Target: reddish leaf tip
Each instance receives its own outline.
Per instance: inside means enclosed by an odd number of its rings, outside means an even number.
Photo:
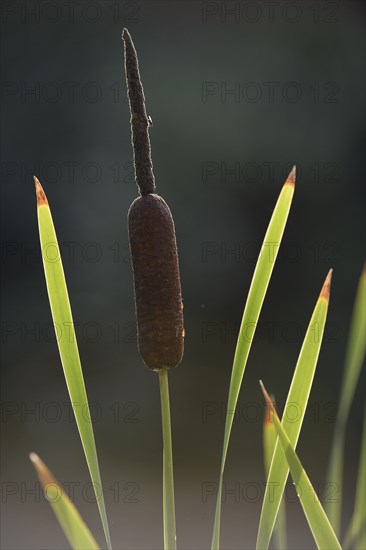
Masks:
[[[271,413],[271,408],[267,401],[266,402],[266,408],[264,416],[264,425],[266,426],[269,424],[273,424],[273,416]],[[273,407],[275,407],[275,399],[272,393],[269,396],[270,400],[272,403]],[[264,387],[262,382],[261,388],[262,387]]]
[[[36,453],[32,452],[31,452],[29,456],[29,457],[35,468],[40,481],[41,482],[43,486],[49,483],[54,483],[56,482],[53,476],[50,471],[44,463]]]
[[[33,176],[36,190],[37,202],[38,207],[42,206],[43,205],[48,205],[47,197],[46,196],[41,184],[36,176]]]
[[[294,187],[295,186],[296,178],[296,165],[294,165],[291,171],[288,176],[287,181],[286,179],[285,185],[290,185],[288,186]]]
[[[330,290],[332,277],[333,269],[330,269],[325,280],[323,287],[320,294],[320,298],[322,298],[328,302],[329,302]]]
[[[263,384],[262,380],[259,380],[259,384],[261,388],[263,394],[265,398],[267,406],[271,408],[273,408],[273,405],[268,393],[265,388],[264,384]]]
[[[273,420],[273,415],[277,415],[274,405],[262,381],[260,379],[259,382],[263,395],[265,399],[268,410],[268,414],[269,420],[267,421],[272,422]]]

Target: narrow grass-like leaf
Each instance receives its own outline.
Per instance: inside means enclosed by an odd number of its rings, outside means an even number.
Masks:
[[[334,435],[327,478],[327,486],[332,486],[337,489],[337,497],[328,502],[326,506],[326,511],[336,533],[339,535],[340,530],[342,499],[344,456],[344,449],[346,429],[347,422],[356,386],[361,370],[365,355],[366,341],[366,317],[365,313],[366,295],[366,266],[365,266],[358,285],[353,311],[346,354],[341,391],[339,410]]]
[[[304,339],[288,395],[282,419],[282,423],[293,447],[295,449],[301,429],[314,376],[321,345],[328,308],[332,269],[328,274],[317,302]],[[288,475],[289,469],[281,446],[277,440],[264,497],[260,519],[257,541],[257,549],[263,550],[268,548]],[[291,409],[295,411],[291,413]]]
[[[212,541],[212,550],[218,550],[220,543],[221,503],[223,477],[230,436],[238,398],[247,361],[259,316],[278,253],[289,212],[294,192],[296,171],[294,166],[281,191],[269,224],[262,246],[252,280],[245,307],[240,328],[235,352],[231,377],[228,400],[221,465]]]
[[[334,532],[326,514],[298,457],[280,420],[262,383],[260,382],[262,390],[268,406],[271,408],[274,425],[276,429],[280,443],[284,453],[294,482],[296,487],[296,491],[308,523],[313,535],[318,549],[321,550],[341,550],[340,544]]]
[[[354,543],[356,549],[364,550],[366,547],[366,471],[366,410],[365,408],[363,426],[363,430],[357,479],[355,504],[353,514],[344,542],[344,548],[349,548],[352,543]]]
[[[269,407],[267,407],[267,413],[266,411],[263,427],[263,439],[264,461],[266,478],[268,478],[271,463],[277,438],[277,432],[273,422]],[[273,535],[275,547],[281,550],[285,550],[287,548],[286,525],[286,508],[284,499],[282,498],[278,513],[277,519],[275,525]],[[274,402],[273,398],[270,399]]]
[[[80,515],[78,511],[61,486],[47,467],[39,457],[34,453],[30,453],[30,459],[34,466],[43,488],[43,493],[49,502],[71,546],[75,550],[100,550],[92,534]]]
[[[63,369],[70,398],[94,489],[108,547],[111,548],[111,543],[103,493],[98,460],[88,401],[84,381],[80,360],[72,315],[60,252],[51,213],[47,199],[40,182],[35,178],[39,230],[44,270],[51,311],[56,331],[56,336]]]

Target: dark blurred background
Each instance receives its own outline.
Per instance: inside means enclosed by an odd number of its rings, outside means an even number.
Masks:
[[[95,410],[94,427],[115,549],[153,549],[162,548],[162,449],[158,376],[145,368],[137,351],[131,266],[129,258],[126,218],[129,205],[136,196],[123,65],[122,29],[125,25],[132,34],[139,56],[148,112],[153,120],[151,139],[157,189],[171,207],[176,223],[185,311],[186,345],[183,363],[170,376],[175,470],[178,541],[180,549],[204,549],[210,546],[223,435],[225,407],[237,332],[259,249],[280,189],[293,163],[298,169],[296,192],[282,246],[261,315],[259,329],[247,365],[227,461],[222,520],[222,548],[254,548],[265,481],[262,456],[262,402],[257,379],[262,378],[282,409],[306,327],[328,269],[334,268],[328,323],[298,450],[313,483],[323,495],[330,445],[335,424],[347,336],[355,292],[364,261],[364,8],[363,2],[282,2],[39,1],[3,1],[2,6],[2,282],[2,400],[2,544],[4,549],[65,549],[68,545],[41,492],[27,454],[35,450],[65,485],[102,546],[103,537],[78,434],[69,409],[67,393],[52,326],[39,248],[33,173],[39,177],[48,196],[62,252],[88,394]],[[358,458],[365,378],[362,374],[349,422],[344,502],[345,524],[350,517]],[[287,501],[290,549],[314,548],[313,540],[289,482]]]

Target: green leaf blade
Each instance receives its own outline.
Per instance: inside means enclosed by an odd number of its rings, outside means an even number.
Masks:
[[[221,464],[212,541],[212,550],[218,550],[220,545],[221,501],[223,477],[232,425],[242,381],[254,334],[255,330],[282,239],[294,193],[296,171],[294,167],[283,187],[279,196],[266,233],[253,276],[245,307],[239,332],[234,358],[229,390],[226,420]]]
[[[274,424],[293,479],[300,502],[317,546],[318,550],[341,550],[340,544],[335,534],[324,510],[301,463],[295,451],[285,430],[274,409],[273,404],[272,407]],[[262,384],[262,389],[268,404],[270,399]]]
[[[332,271],[330,271],[326,279],[312,315],[301,349],[287,398],[282,421],[282,425],[288,436],[291,444],[295,450],[300,433],[316,368],[325,326],[329,300],[329,294]],[[283,451],[277,440],[269,475],[262,507],[258,532],[256,548],[262,550],[268,548],[272,534],[289,471],[288,465],[284,459]],[[288,413],[291,409],[295,410],[289,415]],[[276,491],[272,491],[275,486]]]
[[[99,547],[89,529],[81,517],[78,511],[61,486],[47,467],[39,457],[35,453],[31,453],[30,458],[35,468],[43,488],[43,492],[48,500],[59,523],[73,550],[99,550]]]
[[[347,419],[357,383],[365,355],[366,345],[366,317],[365,313],[366,295],[366,266],[365,266],[359,281],[355,299],[347,348],[345,363],[345,367],[344,378],[342,386],[342,393],[340,403],[339,416],[343,423]]]
[[[35,178],[37,194],[38,208],[37,207],[40,240],[44,270],[51,311],[55,327],[58,347],[67,386],[85,456],[94,488],[104,532],[109,550],[111,548],[111,542],[103,492],[94,435],[88,401],[78,349],[71,308],[64,273],[60,251],[50,209],[46,197],[39,181]],[[61,332],[61,337],[57,332],[58,328]],[[97,491],[96,488],[100,489],[100,495]]]
[[[355,542],[355,547],[362,549],[366,548],[366,477],[366,409],[365,407],[363,425],[363,430],[357,478],[356,493],[354,509],[350,523],[344,542],[344,547],[349,548],[351,544]]]
[[[362,367],[365,355],[366,345],[366,316],[365,312],[366,294],[366,266],[365,266],[359,281],[354,304],[348,341],[341,390],[340,402],[337,422],[335,429],[327,477],[327,484],[331,484],[338,488],[338,494],[342,496],[343,486],[344,450],[346,426],[357,383]],[[328,502],[326,505],[326,510],[334,529],[338,535],[340,531],[342,498],[339,498],[337,502]]]
[[[263,440],[264,462],[266,478],[267,480],[269,473],[277,439],[277,432],[270,414],[269,409],[266,414],[263,426]],[[282,498],[278,513],[273,535],[276,548],[283,550],[287,549],[286,522],[286,511],[285,500]]]

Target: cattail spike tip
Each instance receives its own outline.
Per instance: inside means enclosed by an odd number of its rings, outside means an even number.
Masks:
[[[151,125],[146,110],[144,93],[140,75],[139,64],[137,54],[131,37],[127,29],[124,27],[122,37],[124,42],[126,82],[128,94],[131,117],[131,126],[135,173],[135,179],[141,195],[144,195],[155,192],[155,181],[151,156],[151,149],[149,135],[149,128]]]

